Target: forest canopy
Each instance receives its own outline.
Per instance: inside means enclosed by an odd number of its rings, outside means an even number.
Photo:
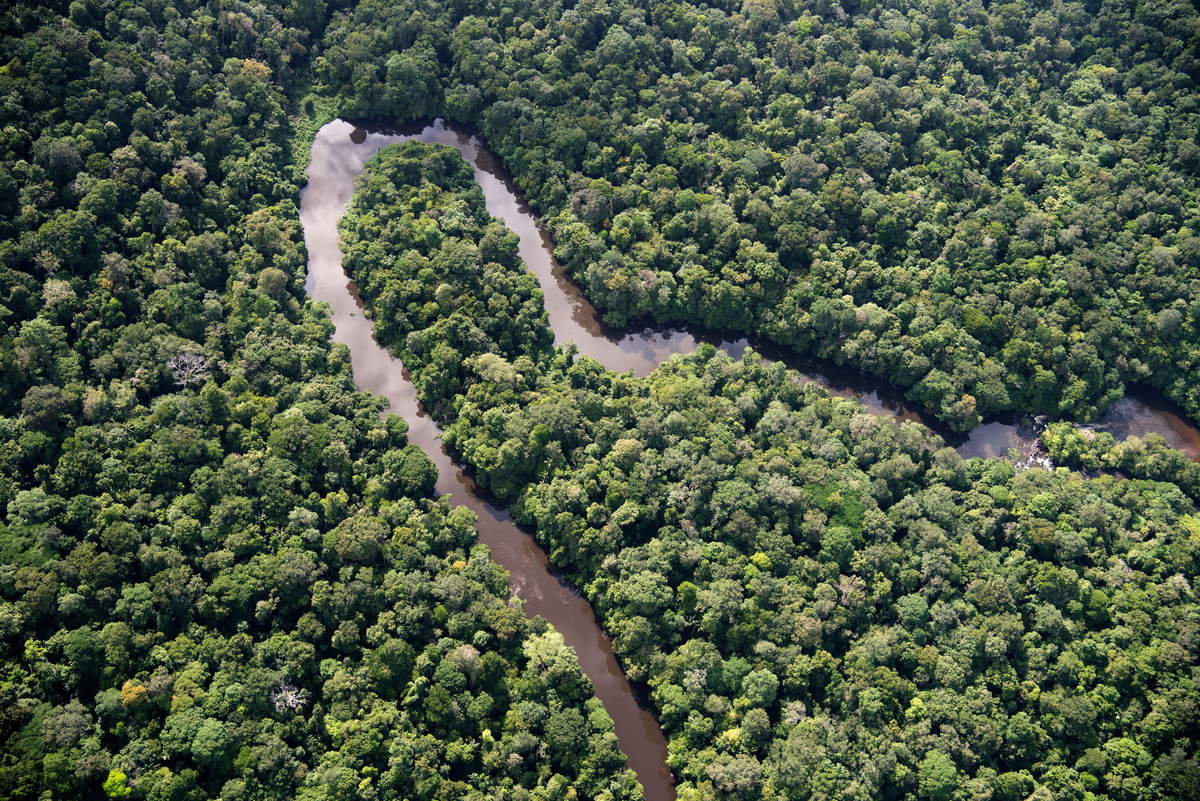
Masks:
[[[1155,387],[1200,418],[1198,15],[1191,3],[755,0],[740,2],[221,0],[21,2],[0,11],[0,794],[8,798],[639,798],[607,716],[558,632],[524,616],[466,513],[433,493],[436,470],[381,400],[355,391],[347,349],[331,344],[329,311],[304,296],[306,255],[297,210],[310,139],[333,116],[409,120],[439,115],[478,126],[555,236],[558,257],[611,324],[688,323],[750,334],[889,379],[955,432],[1009,409],[1091,422],[1135,381]],[[1179,799],[1199,796],[1199,469],[1154,436],[1122,443],[1055,421],[1042,437],[1059,470],[1017,470],[1006,459],[964,461],[920,425],[893,426],[752,355],[737,362],[706,347],[635,379],[553,344],[539,288],[455,152],[411,144],[382,154],[363,178],[340,231],[381,340],[403,359],[450,447],[541,541],[600,613],[627,674],[650,687],[682,798]],[[1122,472],[1090,480],[1071,467]]]
[[[1066,468],[1017,470],[1007,459],[964,459],[917,423],[893,424],[750,352],[738,362],[706,345],[692,355],[673,357],[644,379],[612,372],[570,347],[550,351],[537,332],[546,326],[538,297],[514,312],[505,300],[529,277],[520,264],[504,266],[480,254],[472,271],[437,253],[488,253],[495,230],[464,160],[451,148],[410,142],[385,149],[369,163],[341,228],[347,259],[382,338],[408,365],[419,392],[443,422],[443,441],[474,469],[475,480],[512,505],[515,520],[532,525],[555,563],[568,570],[602,616],[629,676],[648,683],[670,741],[670,760],[682,798],[977,796],[1012,800],[1056,793],[1082,798],[1188,797],[1198,787],[1195,583],[1200,525],[1195,508],[1197,466],[1155,437],[1119,444],[1056,422],[1044,436],[1051,455],[1067,464],[1125,469],[1133,478],[1087,478]]]
[[[889,378],[954,430],[970,430],[986,417],[1011,409],[1092,421],[1134,381],[1153,385],[1196,415],[1200,413],[1195,332],[1200,313],[1198,216],[1197,11],[1187,2],[1119,3],[778,2],[621,4],[584,0],[573,5],[512,2],[503,11],[453,4],[439,13],[418,3],[362,3],[331,18],[315,68],[318,90],[336,97],[345,116],[449,117],[478,124],[557,237],[559,258],[613,325],[644,317],[751,333]]]
[[[9,798],[283,799],[561,797],[639,799],[642,791],[616,744],[613,725],[560,634],[522,613],[504,572],[479,543],[473,514],[433,495],[437,468],[407,437],[408,424],[353,384],[347,348],[332,343],[330,312],[302,292],[307,258],[296,213],[303,173],[292,159],[293,141],[311,142],[294,109],[325,4],[74,3],[55,8],[16,4],[0,13],[0,488],[0,797]]]

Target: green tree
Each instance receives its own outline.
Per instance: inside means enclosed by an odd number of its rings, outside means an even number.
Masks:
[[[919,786],[922,797],[930,798],[934,801],[945,801],[952,797],[957,785],[957,770],[953,761],[949,756],[937,751],[930,751],[921,763],[919,774]]]

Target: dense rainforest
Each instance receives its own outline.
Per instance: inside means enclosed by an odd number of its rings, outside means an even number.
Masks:
[[[693,355],[674,357],[645,379],[611,372],[571,348],[547,349],[537,298],[485,209],[471,167],[451,148],[410,143],[386,149],[368,164],[341,225],[347,261],[376,321],[376,332],[404,359],[422,396],[444,423],[444,441],[475,469],[476,481],[512,504],[516,519],[533,525],[554,561],[569,571],[602,616],[629,675],[648,683],[665,729],[681,798],[1089,798],[1190,798],[1200,791],[1200,697],[1195,666],[1200,648],[1200,610],[1192,589],[1200,554],[1199,467],[1152,436],[1123,443],[1058,422],[1047,429],[1045,446],[1063,464],[1120,469],[1132,478],[1086,478],[1067,469],[1018,471],[1004,459],[965,461],[919,424],[897,425],[751,354],[737,362],[706,345]]]
[[[0,15],[0,303],[0,511],[0,797],[10,799],[140,798],[169,800],[437,798],[641,798],[606,715],[560,634],[524,616],[503,572],[478,543],[472,514],[434,497],[435,466],[406,439],[406,421],[379,413],[386,404],[354,389],[346,347],[332,345],[329,312],[304,296],[305,255],[295,210],[303,175],[292,160],[293,136],[306,149],[305,128],[288,120],[289,93],[322,19],[322,5],[110,4],[76,2],[58,9],[18,5]]]
[[[1115,3],[829,2],[614,3],[586,0],[573,4],[514,2],[502,7],[365,2],[332,17],[314,77],[347,115],[448,116],[478,124],[557,236],[559,258],[615,326],[641,318],[745,331],[887,377],[956,431],[971,429],[985,416],[1016,408],[1091,421],[1133,382],[1148,383],[1199,415],[1200,244],[1196,172],[1200,164],[1197,43],[1200,17],[1188,2]]]
[[[689,322],[750,333],[889,378],[955,431],[1010,409],[1091,421],[1133,382],[1149,383],[1200,416],[1197,13],[1187,2],[768,2],[290,2],[79,0],[12,4],[0,12],[0,711],[0,794],[14,798],[639,798],[606,716],[557,632],[523,616],[465,514],[432,495],[434,468],[375,399],[357,392],[325,309],[306,301],[297,203],[308,142],[331,115],[412,119],[441,114],[478,125],[556,235],[559,257],[612,324]],[[552,345],[537,286],[454,152],[413,145],[383,154],[362,181],[343,227],[348,261],[384,340],[404,361],[451,447],[542,541],[601,613],[628,674],[651,687],[683,798],[1179,799],[1200,796],[1200,654],[1198,468],[1155,438],[1119,443],[1059,422],[1044,437],[1059,470],[1015,470],[1007,460],[962,460],[920,425],[895,426],[752,356],[736,362],[705,348],[637,379]],[[1091,480],[1067,467],[1120,470]]]

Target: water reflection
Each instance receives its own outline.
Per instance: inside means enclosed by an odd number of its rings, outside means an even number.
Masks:
[[[1109,431],[1117,441],[1133,436],[1144,437],[1150,432],[1158,433],[1165,439],[1168,445],[1184,452],[1191,460],[1200,460],[1200,430],[1188,420],[1186,413],[1181,407],[1154,391],[1139,386],[1129,390],[1124,399],[1117,404],[1093,426],[1097,430]]]

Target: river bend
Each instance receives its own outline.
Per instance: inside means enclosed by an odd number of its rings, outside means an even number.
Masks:
[[[357,387],[388,398],[392,409],[410,423],[409,440],[426,451],[439,469],[437,492],[472,510],[479,518],[480,540],[490,547],[494,559],[509,571],[514,592],[524,599],[527,614],[544,616],[564,637],[614,722],[619,743],[642,784],[647,801],[668,801],[675,798],[665,739],[654,715],[639,699],[622,672],[591,607],[560,574],[531,535],[515,526],[508,511],[489,502],[443,448],[437,427],[420,404],[406,370],[374,338],[372,321],[364,316],[356,285],[343,272],[336,223],[351,203],[354,180],[369,159],[387,145],[413,139],[457,148],[474,167],[489,213],[520,236],[519,254],[540,282],[556,343],[574,340],[580,351],[613,370],[645,375],[674,354],[690,352],[706,342],[738,359],[750,345],[770,359],[779,359],[826,387],[832,395],[858,399],[873,413],[922,422],[937,431],[941,428],[904,399],[902,392],[887,382],[824,362],[781,353],[769,344],[694,328],[611,330],[553,257],[553,246],[497,157],[470,132],[438,121],[390,129],[376,127],[370,132],[339,119],[323,127],[314,140],[307,187],[301,193],[300,218],[309,255],[306,290],[311,297],[331,305],[336,339],[349,347]],[[1200,433],[1178,407],[1151,391],[1133,390],[1094,426],[1111,432],[1117,440],[1154,431],[1194,459],[1200,459]],[[1030,426],[1016,417],[982,425],[966,437],[946,436],[964,457],[1005,456],[1010,448],[1025,448],[1037,437]]]
[[[667,763],[666,740],[653,713],[643,706],[617,663],[611,644],[586,600],[560,575],[533,537],[515,526],[508,511],[484,500],[470,477],[449,457],[439,438],[438,429],[416,398],[416,391],[401,363],[374,339],[372,321],[363,315],[356,285],[344,275],[336,223],[351,203],[354,177],[362,172],[365,164],[381,147],[410,138],[457,147],[473,165],[488,198],[488,211],[507,222],[522,237],[521,256],[531,261],[529,241],[542,242],[535,226],[519,225],[527,216],[514,213],[516,207],[494,206],[496,195],[514,198],[498,177],[480,169],[479,150],[468,138],[438,125],[410,132],[360,135],[348,122],[336,121],[323,127],[314,141],[307,187],[302,191],[300,213],[309,259],[306,289],[312,298],[331,304],[335,329],[334,340],[348,345],[357,387],[388,398],[393,412],[401,415],[410,423],[409,440],[426,451],[438,468],[437,493],[451,495],[452,504],[466,506],[479,517],[480,540],[490,547],[493,558],[508,571],[514,592],[525,600],[525,613],[544,616],[563,636],[566,644],[574,648],[581,666],[613,721],[619,745],[639,778],[647,801],[669,801],[676,797]]]

